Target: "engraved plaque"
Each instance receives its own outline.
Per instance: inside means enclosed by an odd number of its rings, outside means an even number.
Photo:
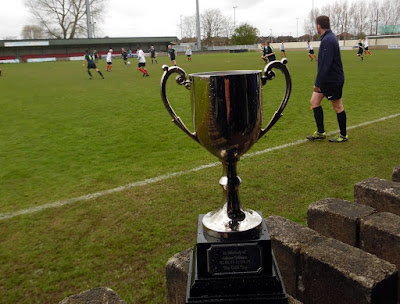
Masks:
[[[213,275],[236,274],[254,274],[260,272],[262,268],[262,249],[256,244],[230,244],[212,245],[207,251],[207,262],[208,272]]]

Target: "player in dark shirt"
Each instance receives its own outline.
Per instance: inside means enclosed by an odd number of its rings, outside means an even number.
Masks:
[[[93,59],[92,55],[90,55],[88,50],[86,50],[85,57],[84,61],[87,62],[87,71],[90,77],[89,79],[92,79],[92,75],[90,71],[90,69],[95,69],[104,80],[104,77],[100,70],[97,67]],[[84,63],[83,66],[85,65]]]
[[[321,104],[324,97],[331,101],[332,106],[336,113],[340,132],[336,137],[329,139],[330,142],[346,142],[348,138],[346,127],[347,118],[342,99],[342,93],[344,82],[344,75],[340,49],[337,38],[330,28],[330,21],[328,16],[320,16],[316,18],[317,31],[321,36],[321,41],[318,56],[318,65],[317,74],[313,89],[313,93],[310,102],[313,111],[317,129],[313,134],[306,138],[311,141],[322,140],[326,138],[324,123],[324,116]]]
[[[157,64],[158,63],[156,59],[156,53],[155,49],[153,45],[151,45],[150,50],[149,49],[151,55],[152,65],[154,60]]]
[[[176,53],[175,49],[173,49],[171,45],[168,45],[168,56],[169,56],[172,63],[176,66]]]
[[[362,62],[363,60],[363,51],[364,53],[362,42],[360,38],[358,45],[358,49],[357,56],[361,57]]]
[[[264,45],[263,50],[263,55],[262,57],[266,64],[269,60],[269,62],[276,60],[275,54],[274,50],[272,46],[270,46],[270,42],[268,41],[266,41],[266,45]]]
[[[127,60],[128,54],[123,47],[122,50],[121,54],[125,65],[127,65]]]

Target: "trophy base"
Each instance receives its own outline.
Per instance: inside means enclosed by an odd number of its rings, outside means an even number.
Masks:
[[[227,202],[220,210],[209,212],[202,217],[202,221],[204,234],[209,241],[222,238],[226,240],[238,240],[258,238],[261,228],[263,220],[259,213],[250,209],[242,209],[245,218],[241,221],[234,221],[228,217],[227,206]]]
[[[224,303],[253,303],[288,304],[288,299],[271,246],[271,241],[264,220],[262,223],[259,237],[254,239],[230,240],[222,239],[211,241],[206,238],[202,220],[205,215],[199,215],[197,243],[190,258],[186,299],[186,304]]]

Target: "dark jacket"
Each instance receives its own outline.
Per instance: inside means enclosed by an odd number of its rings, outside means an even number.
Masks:
[[[337,38],[329,28],[321,37],[321,41],[318,56],[318,69],[317,76],[315,82],[315,87],[320,87],[326,85],[344,85],[344,76],[342,63],[340,50]]]

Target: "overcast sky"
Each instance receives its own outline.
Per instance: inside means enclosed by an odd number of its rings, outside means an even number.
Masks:
[[[108,0],[104,16],[104,23],[96,25],[96,35],[115,37],[171,36],[180,36],[180,16],[193,16],[196,12],[196,0],[175,1],[155,0],[148,1],[118,0]],[[300,36],[304,34],[304,22],[313,5],[320,8],[327,3],[326,0],[287,0],[281,1],[259,0],[199,0],[200,13],[207,9],[214,8],[219,8],[224,16],[234,18],[234,10],[236,25],[246,22],[259,29],[261,36],[267,36],[272,32],[273,36],[285,35]],[[23,4],[25,0],[1,0],[0,19],[0,39],[13,38],[21,39],[21,32],[24,25],[33,24],[28,11]]]

